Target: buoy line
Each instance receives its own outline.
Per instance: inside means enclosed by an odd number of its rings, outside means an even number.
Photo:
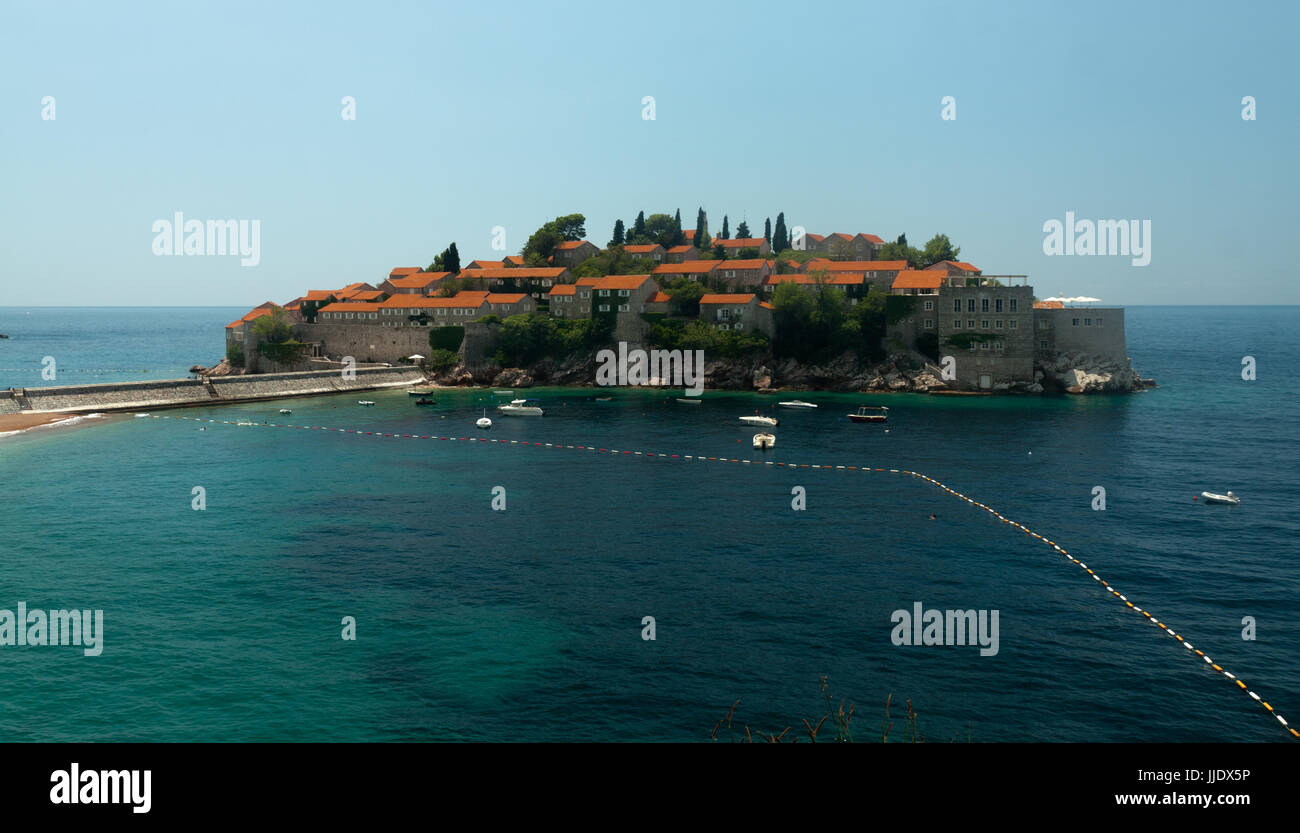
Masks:
[[[790,463],[698,455],[661,453],[612,449],[593,446],[501,439],[489,437],[458,437],[392,433],[320,426],[245,422],[244,426],[316,430],[378,437],[489,443],[587,451],[595,453],[712,462],[723,462],[793,468],[894,473],[922,479],[965,502],[987,512],[999,520],[1042,542],[1086,572],[1110,594],[1183,645],[1185,649],[1199,657],[1215,672],[1232,681],[1242,691],[1271,714],[1292,737],[1300,738],[1300,733],[1271,705],[1236,676],[1219,665],[1165,623],[1135,604],[1084,563],[1054,541],[1004,516],[988,505],[983,504],[929,476],[905,469],[845,465]],[[240,425],[237,421],[141,413],[133,415],[213,424]]]

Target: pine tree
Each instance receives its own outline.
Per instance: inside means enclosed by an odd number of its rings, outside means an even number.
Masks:
[[[737,228],[736,235],[736,239],[750,239],[750,231],[746,221],[742,220]]]
[[[697,213],[697,222],[692,244],[696,249],[701,249],[703,245],[707,227],[707,219],[705,213],[701,206]]]
[[[613,236],[610,242],[609,246],[622,245],[625,241],[625,228],[622,220],[618,219],[614,225]]]
[[[790,243],[783,212],[779,211],[773,235],[772,246],[773,250],[778,252],[787,250],[790,246]]]
[[[674,224],[675,230],[671,246],[683,245],[685,241],[685,236],[681,226],[681,218],[680,207],[675,212],[675,220]]]
[[[728,226],[728,218],[725,214],[724,217],[722,228],[719,239],[724,240],[730,239],[730,234]]]
[[[771,246],[772,240],[772,225],[770,217],[765,219],[764,234],[764,240]]]
[[[637,216],[634,222],[633,232],[632,236],[634,240],[639,240],[645,236],[646,230],[646,224],[644,211],[640,211]]]
[[[457,247],[454,241],[443,254],[443,270],[448,272],[459,273],[460,269],[460,258]]]

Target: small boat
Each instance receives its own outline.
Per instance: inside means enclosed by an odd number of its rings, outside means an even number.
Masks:
[[[594,397],[594,401],[605,402],[613,401],[613,397],[605,396]]]
[[[438,389],[430,386],[426,386],[424,387],[414,387],[407,390],[408,396],[425,396],[433,393]]]
[[[138,413],[140,414],[135,414],[135,418],[150,418],[152,414],[144,413]]]
[[[418,406],[427,406],[436,404],[435,400],[422,397],[416,400],[414,404]]]
[[[774,427],[780,424],[778,418],[758,415],[742,416],[738,419],[746,424],[755,425]]]
[[[702,403],[702,399],[697,397],[695,398],[690,398],[680,397],[675,399],[675,401],[681,404],[698,405]]]
[[[290,409],[283,408],[279,409],[279,413],[283,415],[290,415],[294,412]]]
[[[359,400],[358,403],[359,405],[368,407],[377,404],[373,401],[367,400]]]
[[[540,416],[544,415],[544,411],[540,406],[540,400],[536,399],[514,399],[510,404],[498,406],[498,411],[503,415],[528,416]]]
[[[861,406],[856,413],[847,415],[849,419],[854,422],[865,423],[883,423],[887,421],[887,414],[888,408],[884,406]]]
[[[254,426],[254,422],[244,420],[240,420],[235,424],[239,427],[249,427]]]
[[[809,410],[819,408],[816,404],[798,400],[793,400],[789,401],[783,401],[778,403],[778,406],[793,409],[800,409]]]
[[[476,421],[476,427],[483,429],[490,428],[492,427],[492,420],[486,417],[486,410],[484,409],[482,417]]]
[[[497,395],[513,395],[515,391],[511,390],[494,390],[493,393]]]
[[[1231,490],[1224,494],[1220,494],[1203,491],[1201,496],[1207,504],[1210,503],[1219,504],[1236,505],[1240,505],[1240,500]]]
[[[10,337],[6,334],[0,334],[0,339],[9,339]]]
[[[776,439],[774,435],[769,433],[759,433],[754,435],[752,439],[754,448],[760,450],[766,450],[772,448],[775,444]]]

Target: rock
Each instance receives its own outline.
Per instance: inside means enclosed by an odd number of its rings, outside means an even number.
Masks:
[[[533,386],[535,382],[533,376],[526,370],[519,368],[511,368],[500,371],[492,380],[490,384],[497,387],[526,388]]]
[[[752,372],[751,377],[753,387],[759,389],[770,388],[772,385],[772,380],[771,371],[765,366],[761,366]]]
[[[1040,394],[1044,391],[1044,387],[1036,381],[1035,383],[1028,385],[1025,389],[1027,393],[1036,394]]]

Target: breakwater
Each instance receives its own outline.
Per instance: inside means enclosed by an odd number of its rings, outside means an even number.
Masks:
[[[353,378],[345,378],[338,370],[295,372],[139,382],[13,389],[0,392],[0,414],[81,413],[96,411],[135,410],[233,403],[406,386],[424,381],[424,373],[416,367],[358,368]]]

